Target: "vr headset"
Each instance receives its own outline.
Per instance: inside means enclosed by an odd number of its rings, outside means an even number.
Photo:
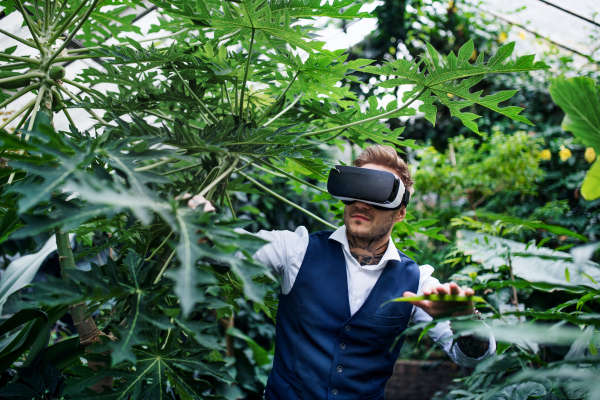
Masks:
[[[384,210],[397,210],[404,206],[408,205],[410,197],[410,193],[405,187],[401,179],[394,174],[390,172],[371,169],[338,165],[330,171],[327,184],[327,189],[330,195],[348,205],[358,201],[373,205],[375,209]]]

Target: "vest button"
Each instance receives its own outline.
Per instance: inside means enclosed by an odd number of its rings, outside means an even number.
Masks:
[[[340,344],[340,349],[343,350],[346,348],[346,345],[343,343]]]
[[[333,389],[332,392],[332,393],[334,396],[338,395],[338,390],[337,389]]]
[[[336,369],[338,373],[341,373],[343,370],[344,369],[340,366],[339,365]]]
[[[345,326],[345,330],[348,331],[350,331],[352,329],[350,325],[346,325],[348,326]]]

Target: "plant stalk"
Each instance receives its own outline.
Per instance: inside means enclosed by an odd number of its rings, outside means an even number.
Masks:
[[[322,188],[312,184],[285,171],[275,166],[270,163],[264,161],[257,157],[249,155],[249,157],[254,161],[274,170],[279,173],[287,177],[297,181],[305,185],[324,193],[329,193],[328,191]]]
[[[234,160],[230,166],[223,173],[218,176],[209,184],[197,195],[202,196],[204,196],[205,195],[222,180],[230,174],[235,168],[235,167],[239,160],[239,155],[236,154],[234,157]]]
[[[78,7],[74,11],[71,15],[63,24],[61,27],[57,28],[55,34],[51,36],[51,37],[48,42],[53,43],[66,31],[70,24],[73,19],[77,16],[79,12],[84,6],[86,2],[85,0],[82,0]],[[66,41],[64,42],[68,44]]]
[[[0,29],[0,33],[12,38],[13,39],[18,41],[27,46],[31,47],[35,49],[38,49],[38,47],[28,41],[17,36],[12,34],[12,33]]]
[[[0,125],[0,129],[2,129],[15,119],[29,108],[33,106],[35,104],[36,100],[37,99],[32,99],[22,108],[14,114],[7,120]]]
[[[138,172],[143,171],[151,170],[152,169],[168,163],[173,161],[173,158],[169,157],[167,159],[156,162],[156,163],[141,167],[134,168],[134,171]]]
[[[298,76],[299,76],[300,72],[299,70],[293,77],[289,84],[287,86],[284,91],[275,101],[261,116],[256,122],[256,124],[260,126],[260,123],[267,117],[274,107],[276,107],[283,98],[284,100],[287,93]],[[272,122],[275,118],[274,119],[268,122],[265,126]],[[295,101],[292,103],[295,104]],[[277,115],[279,116],[281,113]]]
[[[24,57],[9,55],[0,53],[0,58],[12,59],[25,62],[32,63],[38,65],[40,64],[40,61],[36,59]]]
[[[176,252],[174,249],[169,256],[169,257],[165,262],[162,268],[156,278],[153,284],[157,284],[160,280],[162,276],[171,262]]]
[[[72,99],[77,102],[81,102],[81,100],[79,99],[63,86],[57,82],[49,80],[53,84],[60,89]],[[108,125],[108,123],[98,116],[95,112],[90,109],[84,108],[85,110],[97,120],[104,125]]]
[[[44,75],[42,73],[36,72],[32,72],[26,74],[14,76],[6,78],[0,79],[0,83],[5,83],[17,80],[29,78],[42,78]]]
[[[155,38],[139,40],[138,43],[141,43],[150,41],[154,41],[162,39],[170,38],[171,37],[176,36],[189,30],[191,28],[187,28],[171,34]],[[69,54],[89,51],[96,50],[101,48],[101,46],[95,46],[91,47],[83,48],[67,50],[67,54]],[[129,45],[129,42],[123,42],[119,43],[113,45],[115,46],[124,46]]]
[[[175,170],[169,171],[160,174],[163,175],[168,175],[179,172],[196,167],[202,165],[202,163],[197,163],[195,164],[186,166],[179,168]]]
[[[302,92],[297,98],[293,100],[290,104],[279,113],[270,120],[266,122],[263,126],[264,127],[268,126],[270,124],[276,120],[281,116],[287,112],[289,110],[302,98],[303,94]]]
[[[235,213],[233,205],[228,191],[226,190],[225,192],[229,206],[233,216],[234,220],[237,220],[236,213]]]
[[[15,4],[23,16],[23,18],[29,29],[40,53],[43,55],[46,53],[40,43],[38,36],[37,36],[40,32],[35,27],[33,21],[30,19],[28,14],[19,0],[14,0]]]
[[[86,347],[95,342],[100,335],[100,332],[95,322],[91,316],[86,317],[86,303],[80,303],[69,306],[70,311],[75,327],[80,338],[80,343]],[[68,271],[76,269],[70,241],[68,233],[56,228],[55,230],[57,247],[63,280],[68,281]]]
[[[174,71],[193,97],[194,97],[200,106],[200,107],[210,118],[212,122],[216,124],[220,121],[216,118],[202,101],[197,96],[191,89],[185,80],[184,80],[175,67],[173,63],[171,63],[171,65]]]
[[[243,112],[244,110],[244,98],[247,81],[250,66],[252,55],[252,51],[254,40],[255,33],[255,29],[252,27],[252,32],[248,55],[243,81],[241,89],[240,101],[239,112],[239,116],[240,120],[244,121],[245,120]]]
[[[56,96],[58,102],[63,112],[67,118],[71,126],[75,127],[75,124],[67,110],[67,108],[64,104],[59,93],[56,89],[53,88],[52,91],[53,95]]]
[[[428,88],[425,88],[422,90],[408,102],[402,106],[394,110],[382,114],[377,116],[358,121],[332,128],[311,132],[304,133],[298,136],[303,137],[318,135],[319,134],[331,132],[340,129],[348,128],[354,126],[361,125],[368,122],[375,121],[385,118],[390,115],[392,115],[406,108],[410,105],[422,95]]]
[[[85,23],[89,16],[95,8],[99,0],[93,0],[91,5],[84,15],[80,19],[78,24],[71,32],[67,38],[62,44],[50,57],[45,64],[48,68],[49,67],[66,46],[69,44],[75,35],[84,23]],[[51,43],[63,32],[59,31],[54,35],[50,41]],[[77,13],[80,8],[78,8]]]
[[[158,253],[167,242],[169,238],[173,235],[174,231],[175,230],[171,230],[171,231],[168,235],[158,247],[151,253],[149,257],[144,260],[147,261],[151,261],[152,257]]]
[[[252,178],[243,172],[239,171],[238,173],[246,178],[257,186],[273,196],[286,203],[296,208],[302,212],[308,215],[327,226],[335,230],[339,229],[334,225],[322,219],[316,215],[276,193]]]
[[[26,94],[35,89],[39,87],[40,85],[41,84],[37,83],[28,86],[22,89],[17,93],[8,99],[1,103],[0,104],[0,108],[1,108],[16,100]]]

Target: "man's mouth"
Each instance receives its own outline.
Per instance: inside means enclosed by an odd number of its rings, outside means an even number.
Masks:
[[[353,218],[355,218],[361,220],[370,221],[370,219],[365,216],[361,214],[354,214],[350,216]]]

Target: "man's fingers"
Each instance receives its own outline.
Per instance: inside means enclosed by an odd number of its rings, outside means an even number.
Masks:
[[[458,284],[454,282],[450,282],[449,285],[450,289],[450,293],[454,295],[458,295],[461,294],[462,290],[458,285]]]
[[[470,288],[467,288],[465,291],[465,295],[468,296],[473,296],[475,294],[474,289]]]

